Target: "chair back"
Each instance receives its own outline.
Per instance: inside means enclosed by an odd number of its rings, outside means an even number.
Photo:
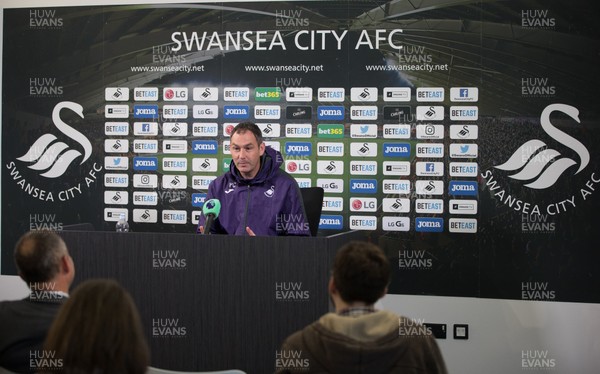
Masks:
[[[309,225],[311,236],[317,236],[320,219],[321,214],[324,195],[324,189],[321,187],[308,187],[304,188],[300,188],[301,193],[306,214]]]

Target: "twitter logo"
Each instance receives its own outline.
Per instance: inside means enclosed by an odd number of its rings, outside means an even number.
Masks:
[[[361,134],[367,134],[369,129],[369,126],[367,125],[363,125],[365,126],[361,126],[360,129]]]
[[[460,152],[464,154],[465,153],[467,153],[469,149],[469,145],[461,145],[460,148]]]

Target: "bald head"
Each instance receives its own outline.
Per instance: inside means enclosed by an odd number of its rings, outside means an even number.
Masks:
[[[51,281],[60,273],[63,259],[68,256],[67,248],[62,238],[55,233],[50,231],[30,231],[22,236],[16,244],[14,254],[16,265],[23,280],[29,284]]]

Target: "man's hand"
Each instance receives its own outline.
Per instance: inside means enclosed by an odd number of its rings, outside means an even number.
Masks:
[[[256,236],[256,235],[247,225],[246,229],[246,233],[247,232],[249,236]]]
[[[204,234],[204,227],[202,226],[200,226],[199,231],[200,229],[200,234]]]

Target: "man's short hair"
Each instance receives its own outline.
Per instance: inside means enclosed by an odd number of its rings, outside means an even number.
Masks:
[[[62,257],[68,253],[65,243],[60,236],[53,232],[49,231],[29,231],[20,238],[15,247],[14,257],[16,265],[23,280],[29,284],[33,283],[44,282],[51,280],[57,275],[60,269],[60,262]]]
[[[263,141],[262,132],[258,126],[255,123],[247,121],[248,122],[242,122],[235,126],[230,135],[232,137],[234,134],[239,133],[241,134],[247,132],[245,131],[249,131],[253,133],[257,141],[257,144],[260,145]]]
[[[333,278],[336,288],[339,292],[342,299],[346,302],[362,301],[368,304],[374,304],[377,300],[383,296],[386,288],[390,282],[390,265],[389,261],[382,250],[374,244],[360,241],[352,241],[340,248],[335,257],[333,268]]]

